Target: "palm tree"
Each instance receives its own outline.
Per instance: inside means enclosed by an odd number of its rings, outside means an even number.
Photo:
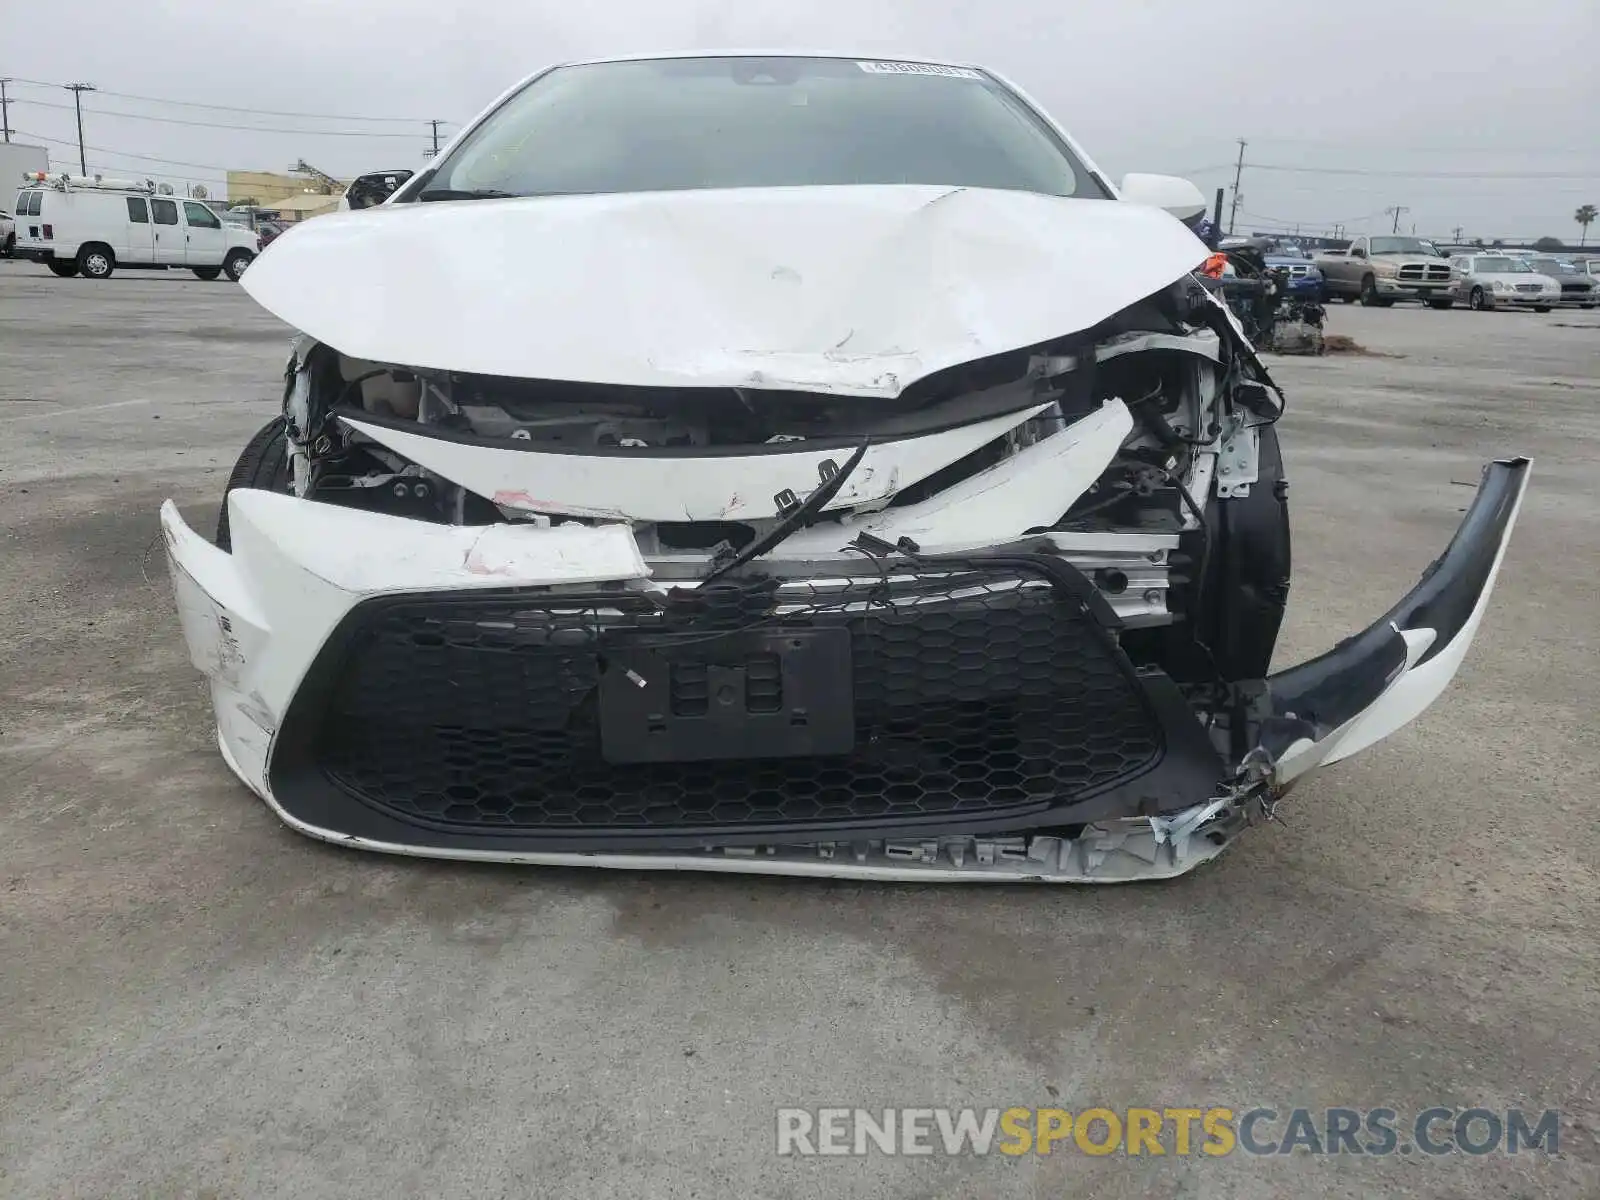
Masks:
[[[1584,204],[1577,209],[1574,215],[1574,219],[1580,226],[1580,246],[1584,245],[1588,226],[1600,213],[1594,204]]]

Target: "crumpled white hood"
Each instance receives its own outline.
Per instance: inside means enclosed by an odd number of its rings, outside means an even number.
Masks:
[[[1188,229],[1164,211],[1116,201],[1064,199],[1013,191],[920,186],[860,186],[685,191],[393,205],[314,218],[277,239],[242,278],[245,289],[279,319],[352,357],[419,367],[508,376],[651,386],[722,386],[892,397],[918,379],[947,367],[1086,329],[1194,269],[1207,251]]]

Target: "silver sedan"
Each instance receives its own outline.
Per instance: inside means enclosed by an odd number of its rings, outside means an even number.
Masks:
[[[1561,287],[1555,279],[1537,272],[1520,258],[1498,254],[1456,256],[1451,263],[1460,274],[1450,290],[1454,298],[1475,311],[1499,308],[1531,308],[1537,312],[1547,312],[1561,301]]]

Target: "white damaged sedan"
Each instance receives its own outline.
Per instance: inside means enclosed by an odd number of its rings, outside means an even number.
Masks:
[[[1453,542],[1382,619],[1315,660],[1270,673],[1292,571],[1278,389],[1226,310],[1191,275],[1208,253],[1188,227],[1204,200],[1186,181],[1136,174],[1114,188],[1081,149],[1013,85],[974,66],[798,55],[696,55],[578,63],[545,70],[504,94],[380,207],[319,217],[282,235],[242,281],[256,301],[297,330],[280,415],[248,444],[228,486],[215,545],[165,504],[161,521],[185,639],[211,690],[224,760],[293,829],[354,848],[465,859],[887,879],[1104,882],[1176,876],[1214,857],[1309,774],[1385,738],[1430,705],[1455,675],[1482,618],[1530,473],[1525,458],[1492,462]]]

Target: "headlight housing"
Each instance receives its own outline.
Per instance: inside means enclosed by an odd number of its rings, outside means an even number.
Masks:
[[[1499,280],[1491,281],[1491,288],[1497,292],[1506,292],[1510,290],[1510,285],[1503,281]]]

